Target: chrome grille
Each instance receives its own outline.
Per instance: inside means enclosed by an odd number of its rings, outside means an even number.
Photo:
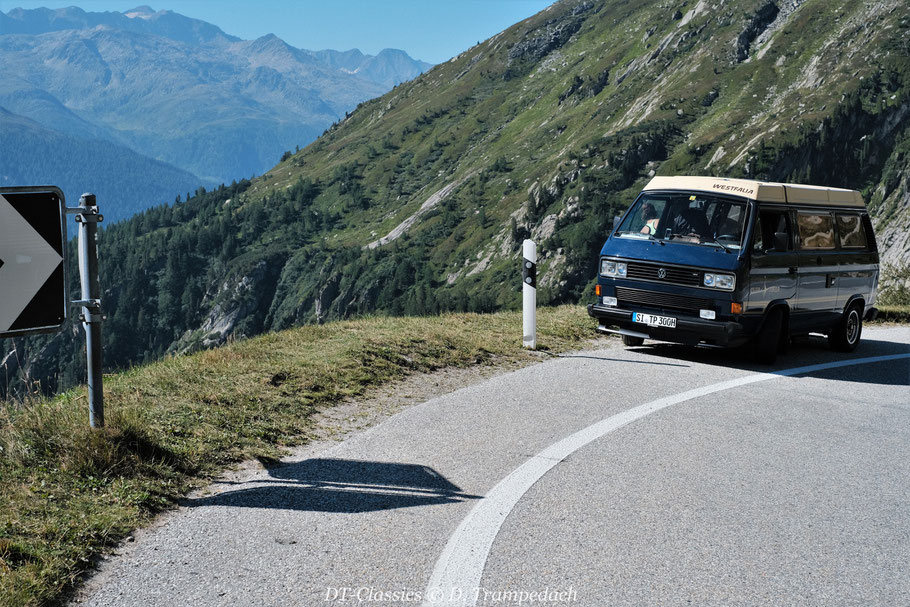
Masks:
[[[616,295],[619,305],[628,304],[636,304],[654,308],[689,312],[696,316],[701,309],[714,309],[713,302],[709,299],[680,295],[620,287],[616,287]]]
[[[696,270],[663,265],[637,262],[629,262],[627,265],[627,277],[631,279],[656,281],[660,282],[685,286],[701,286],[701,273]],[[659,272],[662,268],[666,274],[664,278],[659,278]]]

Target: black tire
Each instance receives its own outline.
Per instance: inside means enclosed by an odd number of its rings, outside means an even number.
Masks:
[[[763,364],[773,364],[776,359],[781,343],[781,332],[783,321],[783,312],[779,309],[773,309],[768,314],[760,332],[755,338],[753,348],[753,355],[756,361]]]
[[[859,343],[862,331],[862,312],[860,306],[854,304],[845,313],[841,319],[828,335],[829,344],[834,350],[842,352],[851,352],[855,350]]]
[[[626,335],[622,335],[622,340],[624,345],[628,347],[635,347],[640,346],[644,343],[644,339],[640,337],[630,336]]]

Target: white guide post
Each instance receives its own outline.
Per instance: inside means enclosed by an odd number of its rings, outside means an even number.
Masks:
[[[537,342],[536,321],[536,288],[537,260],[536,245],[530,238],[523,241],[522,277],[523,283],[523,347],[532,349],[536,349]]]

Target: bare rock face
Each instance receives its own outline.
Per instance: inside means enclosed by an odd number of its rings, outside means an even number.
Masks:
[[[201,348],[208,348],[223,345],[230,336],[246,336],[243,331],[238,331],[238,324],[255,313],[259,306],[261,291],[268,288],[264,286],[268,272],[266,261],[260,261],[247,275],[226,279],[216,292],[207,294],[202,306],[207,307],[208,301],[215,301],[202,325],[195,331],[187,332],[178,342],[174,350],[184,352]]]
[[[16,377],[20,368],[18,352],[14,346],[8,349],[6,348],[0,352],[0,383],[1,393],[5,394],[7,385],[11,379]]]
[[[794,14],[806,0],[777,0],[776,3],[779,9],[777,15],[757,37],[753,41],[753,46],[760,46],[769,40],[772,35],[784,25],[792,14]]]
[[[318,292],[314,305],[314,309],[317,323],[322,324],[326,319],[329,308],[338,295],[340,278],[337,273],[333,273],[322,285]]]
[[[778,6],[774,1],[769,1],[761,6],[751,17],[742,31],[734,42],[734,56],[737,63],[745,61],[749,56],[749,52],[753,41],[761,35],[776,19],[780,11]]]
[[[550,20],[542,27],[532,32],[524,39],[515,44],[510,50],[508,56],[510,63],[527,61],[534,62],[538,61],[553,51],[565,45],[580,28],[585,19],[580,16],[594,8],[594,2],[584,2],[575,7],[571,12],[562,18]]]
[[[910,264],[910,175],[904,173],[897,188],[882,203],[887,215],[878,215],[875,222],[876,235],[881,256],[881,266],[899,266],[903,264]]]
[[[61,380],[61,372],[58,360],[63,350],[69,347],[73,339],[81,338],[82,331],[78,323],[71,323],[62,332],[46,336],[38,341],[20,338],[1,341],[4,349],[0,349],[0,397],[36,392],[50,393],[58,390]]]

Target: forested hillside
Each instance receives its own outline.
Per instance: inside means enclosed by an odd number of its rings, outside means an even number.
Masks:
[[[516,257],[521,240],[530,235],[540,244],[539,299],[544,303],[583,301],[590,294],[597,252],[613,219],[653,174],[712,174],[859,188],[873,209],[888,261],[908,258],[910,146],[910,20],[903,0],[833,4],[823,0],[703,0],[696,2],[563,1],[359,108],[302,151],[288,156],[263,177],[218,188],[106,229],[101,240],[108,365],[114,367],[222,343],[229,338],[371,312],[430,314],[445,310],[493,310],[517,305]],[[69,336],[17,342],[21,370],[52,388],[81,379],[79,342],[74,340]]]

